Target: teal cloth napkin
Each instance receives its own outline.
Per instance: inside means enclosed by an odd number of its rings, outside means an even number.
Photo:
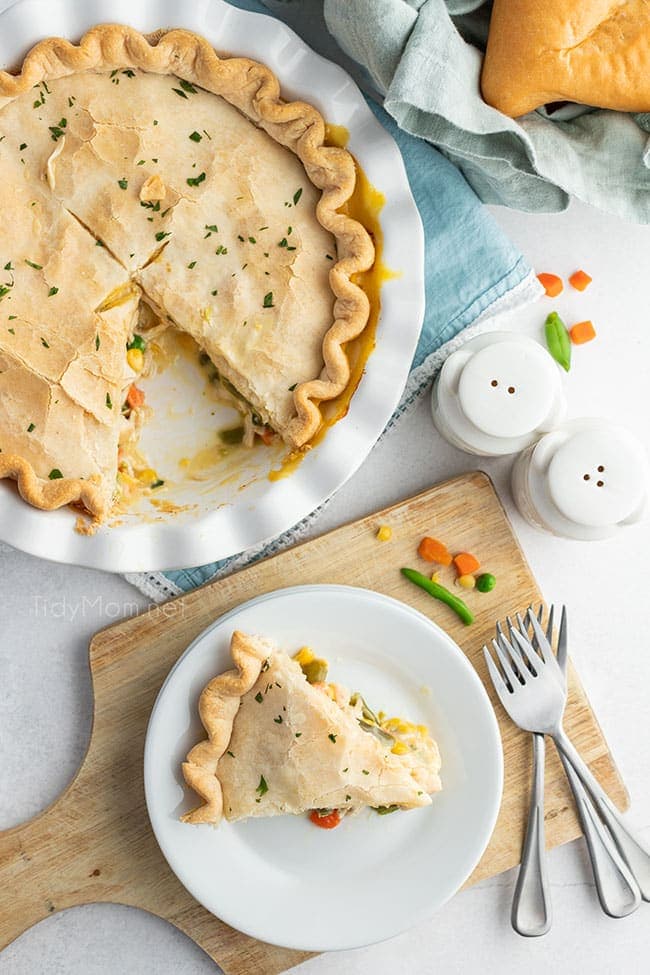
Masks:
[[[426,315],[407,391],[407,400],[414,400],[428,383],[440,360],[437,354],[442,346],[480,318],[531,300],[541,290],[526,261],[504,235],[457,169],[429,144],[400,130],[393,119],[376,103],[369,101],[371,109],[399,144],[425,230]],[[313,519],[313,515],[261,550],[195,568],[168,572],[129,575],[129,579],[150,596],[160,599],[201,585],[216,575],[242,565],[256,557],[269,555],[295,540]],[[289,4],[269,1],[267,6],[283,14],[290,6],[294,23],[311,45],[333,59],[345,61],[322,25],[322,4],[315,0]],[[254,11],[266,10],[257,0],[237,0],[233,5]],[[407,404],[405,399],[400,406],[403,411]]]
[[[636,222],[650,223],[650,113],[634,115],[571,105],[550,116],[542,108],[514,121],[486,104],[480,96],[479,80],[492,4],[478,0],[324,0],[325,23],[348,55],[366,67],[374,85],[385,96],[384,107],[403,129],[434,144],[456,163],[482,200],[528,211],[557,211],[567,208],[570,193],[590,204]]]

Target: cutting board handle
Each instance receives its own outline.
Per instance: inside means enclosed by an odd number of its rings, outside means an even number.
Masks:
[[[308,954],[262,944],[228,927],[195,902],[168,868],[150,828],[143,795],[143,758],[144,736],[151,707],[167,672],[194,634],[188,634],[167,656],[151,652],[157,645],[153,637],[146,647],[126,640],[114,628],[95,636],[88,651],[96,705],[89,748],[74,779],[46,810],[27,822],[0,833],[0,951],[32,926],[55,912],[90,902],[120,903],[147,911],[171,923],[200,945],[227,975],[241,975],[252,971],[281,972],[307,958]],[[146,612],[140,619],[144,627],[160,627],[158,615]]]
[[[79,849],[88,841],[81,822],[78,829],[71,830],[69,823],[75,819],[76,800],[75,795],[79,772],[73,782],[48,808],[34,818],[13,828],[0,832],[0,950],[33,925],[58,910],[97,899],[93,891],[93,881],[96,887],[99,874],[82,877],[77,861]]]

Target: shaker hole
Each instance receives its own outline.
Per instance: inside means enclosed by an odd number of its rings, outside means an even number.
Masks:
[[[498,385],[498,381],[495,379],[494,378],[491,382],[491,386],[493,387],[497,387]]]
[[[589,481],[590,480],[590,476],[588,473],[584,475],[583,478],[585,481]]]
[[[510,386],[507,391],[508,391],[509,394],[514,394],[515,392],[515,388],[514,386]]]
[[[597,481],[597,486],[600,487],[604,486],[604,481],[600,480]]]
[[[599,465],[597,469],[599,473],[603,473],[605,469],[606,468],[602,465]]]

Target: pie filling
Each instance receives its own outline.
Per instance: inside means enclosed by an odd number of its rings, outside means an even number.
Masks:
[[[198,710],[209,738],[191,749],[182,767],[186,782],[204,802],[182,818],[185,822],[217,824],[222,818],[233,821],[262,816],[309,814],[314,824],[331,829],[346,815],[369,807],[382,814],[429,805],[433,794],[441,789],[439,751],[426,726],[372,711],[362,696],[327,680],[327,664],[304,647],[293,659],[264,638],[234,632],[230,649],[236,669],[214,678],[202,691]]]
[[[350,278],[373,263],[372,243],[358,222],[326,206],[313,177],[344,203],[343,185],[354,185],[354,163],[342,149],[303,149],[297,135],[323,123],[314,110],[298,103],[301,112],[262,92],[272,76],[264,67],[245,60],[219,61],[205,40],[174,30],[148,50],[165,65],[180,59],[180,50],[212,63],[213,92],[166,72],[129,67],[66,72],[3,99],[0,84],[0,176],[4,211],[0,240],[0,474],[17,478],[22,495],[44,509],[75,501],[100,520],[140,487],[155,491],[161,480],[137,452],[138,433],[150,413],[141,383],[151,368],[147,344],[158,328],[174,328],[193,337],[220,399],[237,410],[242,422],[214,434],[224,445],[268,443],[279,437],[293,449],[306,447],[319,425],[318,403],[339,394],[350,377],[343,346],[367,323],[367,299]],[[97,43],[147,43],[130,28],[98,27],[80,42],[94,52]],[[46,70],[60,50],[44,42]],[[263,121],[291,107],[290,122]],[[302,157],[315,159],[306,172]],[[340,221],[340,235],[327,229]],[[29,58],[42,65],[36,48]]]
[[[117,484],[114,508],[127,507],[144,493],[150,493],[164,486],[166,482],[151,466],[139,447],[139,437],[142,425],[150,420],[153,412],[146,402],[146,390],[141,383],[154,373],[167,367],[167,357],[159,351],[159,339],[173,327],[167,322],[160,322],[150,307],[143,303],[138,318],[138,331],[133,333],[126,345],[126,358],[129,368],[134,374],[134,379],[123,392],[121,414],[126,422],[121,430],[117,458]],[[237,411],[241,421],[214,428],[216,440],[222,447],[219,455],[225,458],[235,447],[250,448],[259,445],[268,446],[279,439],[278,435],[262,418],[229,381],[221,375],[206,352],[200,350],[191,339],[191,354],[195,357],[210,385],[214,400]],[[189,472],[190,477],[198,479],[196,474]]]

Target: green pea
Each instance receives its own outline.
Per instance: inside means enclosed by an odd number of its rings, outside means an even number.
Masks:
[[[146,343],[142,336],[136,333],[135,333],[131,341],[127,345],[127,350],[136,349],[144,352],[146,348]]]
[[[482,593],[487,593],[492,591],[496,585],[496,579],[494,575],[490,573],[483,573],[476,579],[476,589]]]

